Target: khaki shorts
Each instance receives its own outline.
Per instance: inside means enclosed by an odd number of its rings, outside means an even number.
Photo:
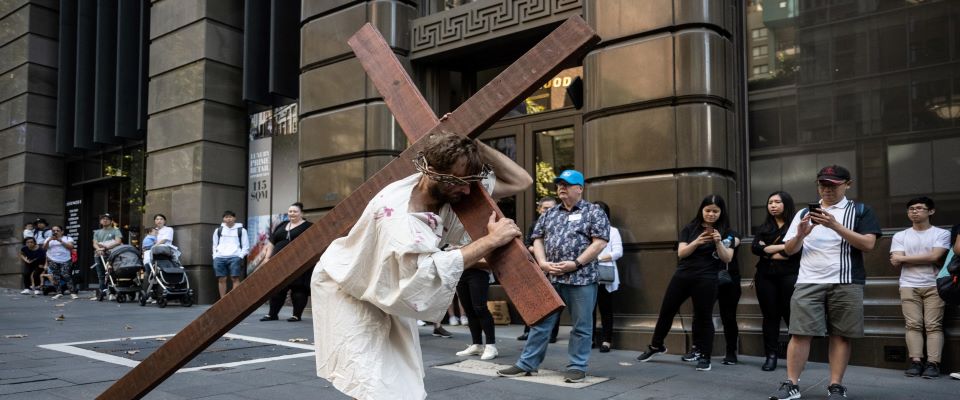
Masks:
[[[805,284],[797,283],[791,299],[789,332],[791,335],[814,336],[839,336],[849,338],[862,338],[864,333],[863,284]]]

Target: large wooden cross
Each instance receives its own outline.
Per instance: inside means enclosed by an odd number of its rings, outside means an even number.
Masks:
[[[207,310],[100,395],[97,399],[128,399],[141,398],[254,311],[276,290],[286,285],[313,266],[330,243],[348,232],[373,196],[387,185],[417,172],[411,161],[426,143],[420,139],[432,132],[448,131],[474,138],[505,114],[518,102],[536,90],[539,85],[582,56],[600,38],[580,17],[575,16],[565,22],[441,122],[412,83],[386,42],[368,23],[348,41],[403,130],[413,144],[372,177],[260,268],[270,273],[253,273],[240,285]],[[525,322],[532,325],[562,308],[563,303],[530,256],[522,242],[517,239],[493,252],[486,258]],[[471,236],[480,237],[486,234],[486,222],[491,212],[503,215],[487,192],[477,188],[453,208]]]

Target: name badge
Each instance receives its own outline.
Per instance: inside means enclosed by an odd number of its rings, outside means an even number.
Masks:
[[[582,215],[580,214],[572,214],[568,216],[568,222],[574,222],[579,221],[582,219]]]

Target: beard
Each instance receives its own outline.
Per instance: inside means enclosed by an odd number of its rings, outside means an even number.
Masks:
[[[462,193],[450,193],[446,192],[441,188],[442,184],[434,184],[429,188],[429,192],[432,197],[442,203],[449,203],[451,204],[459,202],[462,199],[463,195]]]

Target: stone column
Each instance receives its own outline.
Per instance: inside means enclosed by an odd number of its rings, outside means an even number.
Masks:
[[[710,193],[724,196],[733,221],[737,221],[743,199],[737,185],[742,178],[744,132],[738,129],[736,110],[742,77],[737,72],[738,61],[734,45],[736,2],[720,0],[585,0],[585,16],[604,41],[585,58],[584,148],[588,198],[607,202],[611,207],[613,224],[622,230],[626,251],[621,263],[621,286],[615,308],[616,346],[641,349],[649,343],[666,285],[673,275],[677,262],[675,245],[680,229],[694,217],[701,199]],[[692,310],[688,305],[680,313],[684,329],[676,325],[666,342],[673,352],[686,350]]]
[[[198,294],[198,302],[209,303],[219,298],[212,269],[212,232],[220,224],[222,212],[227,209],[238,211],[238,220],[245,221],[247,154],[248,119],[241,100],[242,93],[243,2],[238,0],[160,0],[152,3],[150,11],[150,35],[146,199],[143,226],[153,226],[153,214],[164,213],[175,232],[175,243],[183,252],[181,261],[188,270],[191,284]]]
[[[22,244],[22,227],[39,216],[53,224],[63,223],[64,197],[64,173],[62,157],[55,152],[55,136],[57,81],[58,2],[53,0],[0,1],[0,286],[20,288],[21,261],[17,255]]]
[[[409,20],[416,16],[416,10],[406,2],[386,0],[360,2],[344,8],[350,2],[337,0],[304,0],[302,4],[300,100],[300,185],[302,202],[312,215],[331,208],[406,148],[406,141],[394,119],[345,41],[364,24],[370,22],[381,32],[400,57],[402,62],[406,62],[409,49]]]

